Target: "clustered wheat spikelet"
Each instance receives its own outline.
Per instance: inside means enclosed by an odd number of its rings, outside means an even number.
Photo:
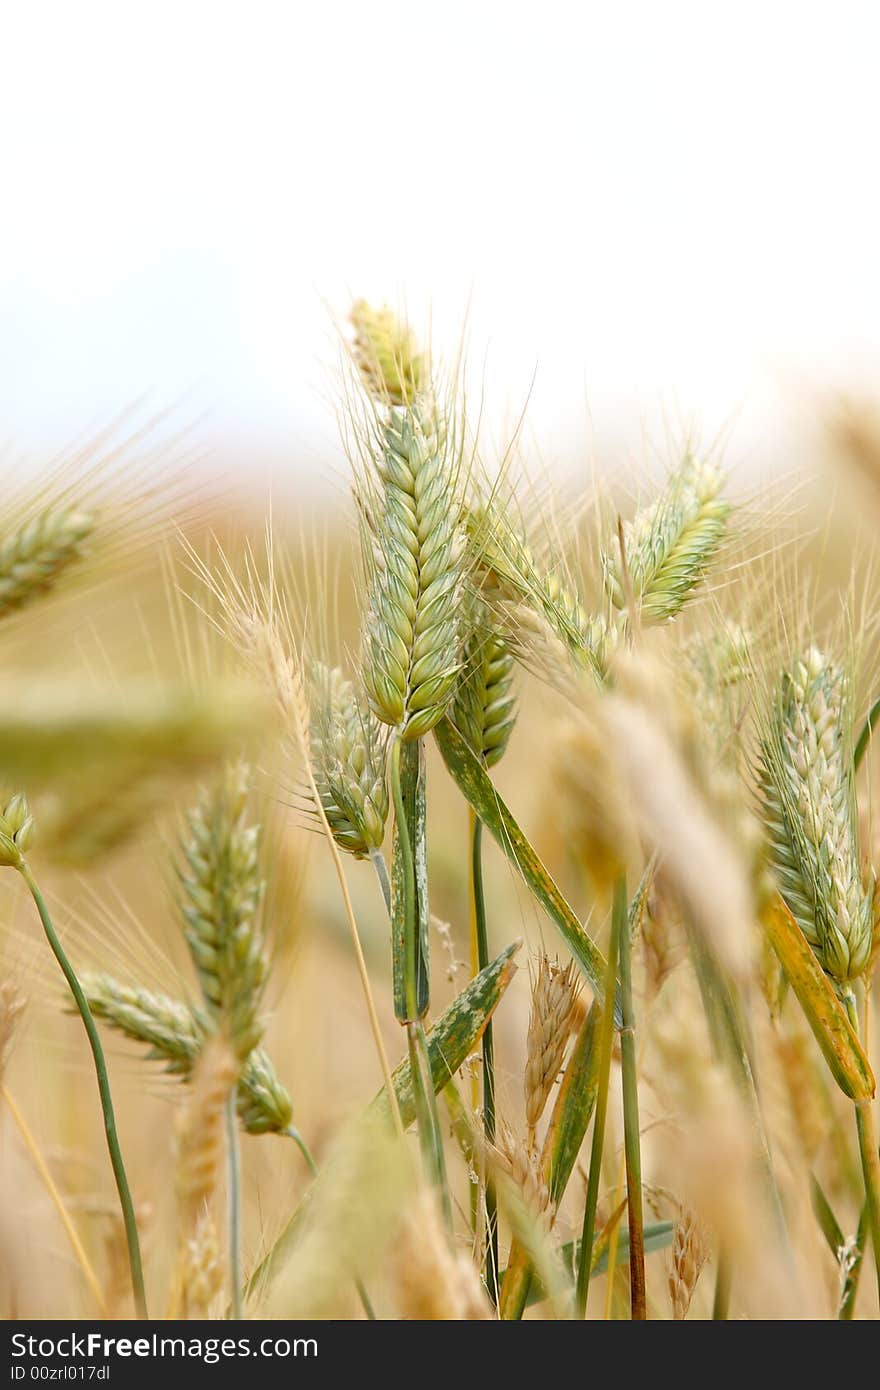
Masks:
[[[841,986],[861,975],[871,954],[873,881],[866,892],[861,879],[850,735],[849,681],[843,668],[828,661],[813,647],[784,674],[772,704],[760,748],[760,776],[764,816],[772,865],[784,900],[826,972]]]
[[[386,738],[384,729],[341,671],[316,663],[311,680],[309,733],[314,779],[329,827],[340,848],[360,859],[382,846],[389,807],[386,774]]]
[[[516,697],[512,689],[514,659],[509,644],[493,626],[488,612],[483,603],[473,605],[476,609],[464,647],[463,664],[450,713],[450,717],[474,753],[489,767],[496,765],[505,753],[516,719]]]
[[[94,530],[95,520],[89,514],[71,509],[48,508],[0,542],[0,619],[21,607],[35,597],[51,589],[65,569],[82,556],[84,544]]]
[[[709,1247],[705,1232],[697,1217],[689,1209],[682,1209],[674,1229],[672,1254],[668,1277],[669,1294],[675,1320],[684,1320],[688,1312],[699,1277],[709,1255]]]
[[[556,575],[543,573],[521,534],[514,528],[498,506],[473,508],[466,519],[474,566],[480,576],[484,591],[491,594],[494,589],[501,599],[518,604],[525,604],[549,629],[580,666],[591,671],[598,681],[604,680],[611,655],[617,643],[617,631],[601,616],[590,617],[576,593]]]
[[[189,1075],[202,1046],[203,1038],[193,1013],[187,1006],[163,994],[136,986],[127,986],[102,973],[83,972],[79,980],[93,1015],[109,1023],[125,1036],[148,1046],[148,1060],[163,1060],[171,1073]]]
[[[398,406],[412,405],[424,387],[426,372],[425,358],[417,352],[414,335],[408,325],[400,321],[393,311],[386,307],[376,309],[361,298],[352,307],[350,318],[355,331],[353,354],[369,391]]]
[[[262,1028],[258,1009],[267,966],[257,922],[264,888],[259,875],[258,854],[259,827],[246,822],[248,776],[246,768],[239,766],[229,770],[219,790],[204,797],[188,817],[189,837],[182,847],[188,870],[180,873],[187,941],[197,970],[208,1013],[215,1027],[226,1034],[242,1064],[259,1040]]]
[[[32,841],[34,830],[34,823],[26,798],[20,794],[15,794],[8,802],[0,815],[0,866],[21,868],[24,853]]]
[[[392,408],[386,421],[379,423],[379,456],[377,466],[381,494],[372,510],[374,532],[370,559],[370,601],[364,641],[364,680],[371,706],[379,720],[401,730],[405,739],[417,739],[429,731],[444,714],[452,694],[460,665],[460,606],[464,576],[464,539],[457,502],[457,462],[450,454],[449,436],[428,401],[407,409]]]
[[[531,1217],[537,1221],[549,1220],[552,1215],[550,1193],[541,1156],[533,1144],[519,1139],[510,1130],[506,1130],[500,1147],[492,1150],[492,1156],[500,1169],[509,1177],[514,1187],[519,1193]]]
[[[81,984],[92,1013],[128,1038],[149,1047],[148,1058],[167,1062],[170,1072],[186,1077],[190,1075],[211,1030],[208,1018],[164,994],[122,984],[106,974],[86,973],[81,978]],[[239,1117],[246,1131],[252,1134],[282,1132],[291,1124],[292,1110],[290,1096],[279,1080],[267,1052],[259,1046],[253,1049],[245,1063],[238,1085],[237,1105]]]
[[[731,506],[718,495],[724,480],[719,467],[688,454],[656,501],[623,527],[623,540],[629,579],[640,620],[645,624],[661,623],[677,615],[696,586],[701,582],[722,541]],[[612,546],[602,554],[605,586],[614,606],[623,613],[629,605],[618,547]]]
[[[562,1066],[571,1030],[578,988],[573,961],[563,968],[543,954],[540,958],[533,988],[531,1010],[527,1041],[527,1058],[524,1076],[526,1120],[531,1134],[539,1121]]]

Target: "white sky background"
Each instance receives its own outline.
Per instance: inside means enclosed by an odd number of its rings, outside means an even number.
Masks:
[[[872,4],[620,3],[435,3],[204,4],[7,3],[2,18],[0,277],[0,435],[34,451],[56,447],[147,392],[155,407],[184,399],[179,411],[235,459],[321,474],[338,454],[328,366],[336,356],[330,313],[344,314],[352,294],[407,304],[416,322],[431,310],[440,347],[455,344],[468,303],[473,377],[488,390],[488,442],[502,439],[532,388],[526,442],[545,462],[645,456],[644,434],[662,446],[664,429],[694,419],[707,439],[732,422],[728,456],[761,467],[797,467],[816,388],[851,382],[880,384],[880,144],[877,7]]]

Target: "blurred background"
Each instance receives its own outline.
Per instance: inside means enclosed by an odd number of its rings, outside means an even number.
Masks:
[[[877,11],[871,4],[581,4],[322,4],[46,4],[8,5],[4,18],[2,291],[0,305],[3,437],[36,454],[64,445],[145,395],[152,409],[175,406],[174,427],[196,422],[213,467],[324,484],[340,461],[330,368],[339,358],[334,322],[356,294],[406,307],[418,324],[430,314],[439,347],[455,348],[467,315],[472,395],[484,396],[484,440],[504,444],[528,400],[523,449],[544,464],[574,469],[597,457],[605,468],[697,423],[702,439],[726,438],[728,462],[756,474],[809,461],[815,389],[866,387],[880,376],[880,209],[875,176]]]

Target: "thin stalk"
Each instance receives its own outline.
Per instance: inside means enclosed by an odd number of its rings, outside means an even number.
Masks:
[[[475,978],[479,972],[479,949],[476,916],[473,870],[473,854],[470,855],[468,871],[469,934],[470,950],[470,979]],[[483,1209],[480,1199],[480,1183],[469,1182],[469,1206],[470,1226],[474,1237],[475,1249],[482,1245],[482,1213]],[[480,1079],[472,1069],[470,1080],[471,1107],[475,1116],[480,1106]],[[469,805],[468,812],[469,838],[472,842],[478,817]],[[483,1160],[483,1172],[481,1176],[485,1180],[485,1164]]]
[[[297,1144],[309,1170],[311,1177],[316,1178],[318,1174],[318,1170],[314,1158],[301,1133],[295,1126],[291,1125],[283,1132]]]
[[[300,1131],[294,1126],[290,1124],[284,1132],[298,1146],[313,1179],[318,1177],[318,1168],[313,1156]],[[365,1288],[360,1279],[355,1279],[355,1285],[368,1320],[376,1320],[375,1311]]]
[[[731,1267],[728,1252],[723,1248],[719,1250],[713,1305],[713,1320],[728,1320],[730,1299],[731,1281]]]
[[[626,878],[622,878],[614,891],[623,898],[624,925],[619,932],[619,950],[621,1001],[623,1024],[620,1035],[624,1125],[624,1140],[627,1180],[631,1301],[631,1320],[647,1320],[644,1244],[637,1064],[635,1041],[635,1018],[632,993],[631,944],[626,911]]]
[[[856,744],[853,756],[854,769],[858,769],[870,743],[874,727],[880,715],[880,697],[872,705]]]
[[[615,886],[605,985],[605,1007],[602,1012],[601,1024],[599,1070],[589,1173],[577,1274],[576,1297],[576,1317],[585,1318],[590,1270],[605,1132],[614,1030],[614,1003],[616,992],[617,964],[620,936],[627,928],[627,910],[625,884],[619,881]]]
[[[397,841],[403,857],[404,909],[404,984],[407,1018],[405,1025],[412,1073],[418,1132],[425,1166],[439,1192],[447,1224],[452,1225],[452,1206],[448,1186],[442,1136],[436,1097],[431,1079],[431,1071],[425,1030],[418,1011],[418,927],[416,905],[416,877],[415,862],[401,786],[400,760],[402,739],[399,734],[392,740],[391,757],[391,789],[398,829]]]
[[[21,1111],[6,1086],[0,1088],[0,1093],[13,1119],[30,1157],[55,1207],[86,1281],[95,1299],[101,1316],[108,1319],[109,1313],[103,1292],[65,1204],[64,1200],[43,1158],[35,1139],[28,1126]]]
[[[106,1139],[123,1217],[136,1314],[139,1319],[148,1318],[139,1240],[135,1212],[118,1138],[110,1086],[102,1044],[88,1004],[77,977],[55,931],[46,903],[26,863],[22,860],[19,870],[34,900],[50,947],[68,983],[86,1032],[92,1053],[102,1109]]]
[[[406,1025],[407,1040],[414,1088],[420,1144],[425,1166],[438,1191],[447,1225],[452,1228],[452,1207],[448,1184],[442,1135],[436,1098],[432,1082],[427,1040],[423,1023],[419,1020]]]
[[[473,822],[472,845],[472,884],[478,972],[489,964],[488,938],[482,863],[482,823],[476,816]],[[499,1262],[497,1200],[494,1178],[486,1174],[486,1283],[488,1295],[493,1306],[497,1306],[499,1288],[498,1281]],[[483,1108],[483,1126],[487,1147],[494,1144],[496,1136],[496,1103],[493,1025],[491,1019],[484,1030],[482,1042]]]
[[[880,1293],[880,1160],[870,1101],[855,1104],[858,1143],[864,1180],[867,1214],[867,1223],[873,1245],[878,1288]],[[844,1002],[855,1033],[859,1034],[858,1013],[853,995],[849,994]]]
[[[404,982],[407,1016],[410,1022],[418,1017],[417,998],[417,939],[415,865],[401,786],[400,760],[402,739],[399,735],[392,740],[391,757],[391,786],[395,815],[399,829],[398,842],[403,861],[404,905]]]
[[[241,1189],[240,1160],[236,1106],[237,1086],[230,1091],[225,1107],[228,1204],[229,1250],[232,1318],[238,1322],[243,1319],[242,1278]]]

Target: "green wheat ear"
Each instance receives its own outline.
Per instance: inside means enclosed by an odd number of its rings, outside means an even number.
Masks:
[[[370,581],[369,611],[364,638],[364,682],[372,709],[380,721],[401,730],[404,739],[418,739],[428,732],[446,712],[460,667],[460,606],[463,592],[465,548],[458,497],[458,461],[448,435],[430,402],[408,409],[393,408],[378,429],[379,454],[374,463],[379,486],[371,508],[373,525],[368,557]]]
[[[781,677],[760,747],[760,780],[765,822],[773,867],[777,875],[782,896],[826,972],[841,986],[861,975],[871,955],[873,883],[866,892],[861,877],[851,740],[849,682],[845,669],[828,661],[813,647]]]
[[[514,657],[507,642],[494,625],[488,608],[479,600],[474,600],[464,650],[463,663],[449,716],[474,753],[489,767],[496,765],[505,753],[517,716],[517,702],[513,687]]]
[[[89,514],[71,509],[51,507],[0,541],[0,618],[5,617],[52,588],[66,569],[83,556],[85,544],[95,528],[95,518]]]
[[[426,386],[427,371],[424,356],[417,351],[414,336],[408,326],[400,321],[391,309],[385,307],[377,309],[360,299],[353,306],[350,317],[355,333],[353,354],[369,392],[384,399],[391,405],[408,406],[413,404]]]
[[[124,1036],[147,1047],[148,1060],[165,1061],[168,1071],[186,1078],[190,1076],[212,1027],[207,1017],[165,994],[135,986],[128,986],[103,973],[83,974],[81,983],[92,1013]],[[265,1048],[257,1047],[249,1055],[238,1084],[237,1105],[240,1122],[250,1134],[281,1133],[290,1125],[293,1111],[289,1094],[278,1078]]]
[[[340,848],[358,858],[367,856],[382,845],[389,808],[386,774],[387,733],[350,681],[340,671],[316,662],[311,673],[309,707],[309,738],[315,784],[332,834]]]
[[[722,542],[731,505],[719,496],[725,475],[712,463],[699,461],[689,454],[669,479],[661,496],[622,528],[628,576],[639,617],[644,624],[658,624],[675,617],[703,579]],[[623,613],[628,607],[627,587],[617,546],[612,546],[601,556],[605,586],[613,605]]]
[[[224,1032],[242,1063],[259,1041],[262,1031],[258,1008],[268,967],[257,922],[263,894],[258,862],[259,827],[247,823],[248,771],[239,765],[228,771],[218,791],[205,795],[188,817],[189,835],[182,848],[187,868],[180,875],[187,942],[198,974],[208,1016],[216,1030]]]

